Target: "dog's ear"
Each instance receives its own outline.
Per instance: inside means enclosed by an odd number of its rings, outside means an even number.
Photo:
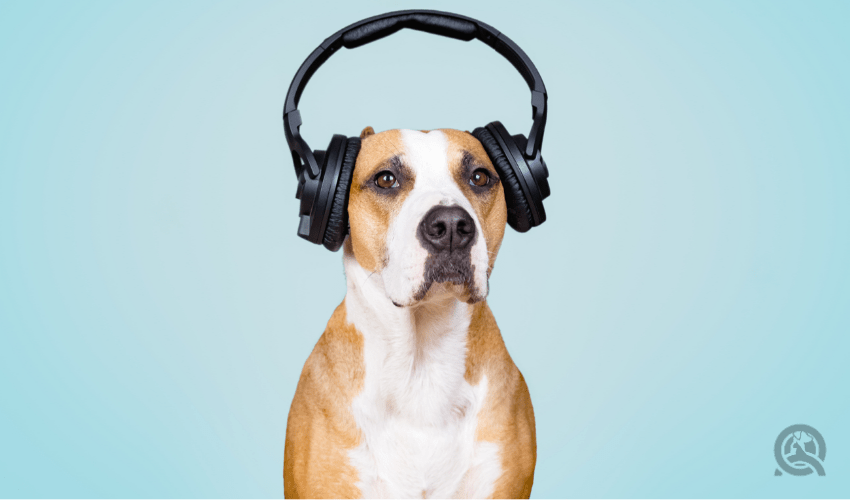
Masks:
[[[363,139],[374,134],[374,129],[370,126],[366,126],[362,131],[360,135],[360,139]]]

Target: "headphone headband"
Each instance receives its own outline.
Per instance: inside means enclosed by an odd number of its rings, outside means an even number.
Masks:
[[[524,155],[529,158],[538,157],[541,148],[547,113],[547,96],[544,84],[534,64],[522,50],[506,36],[483,22],[464,16],[451,13],[429,10],[407,10],[388,13],[368,18],[345,27],[329,37],[304,60],[293,80],[287,94],[283,112],[284,130],[293,158],[296,174],[299,178],[305,173],[315,180],[320,174],[321,168],[312,151],[300,134],[301,116],[297,106],[306,84],[318,68],[341,47],[355,48],[390,35],[404,28],[408,28],[466,41],[474,39],[480,40],[508,59],[526,81],[532,94],[532,127],[529,133]],[[307,166],[308,172],[302,172]]]

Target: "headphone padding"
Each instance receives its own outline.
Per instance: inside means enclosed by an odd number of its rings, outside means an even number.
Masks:
[[[519,232],[527,232],[532,226],[532,216],[531,211],[516,174],[497,141],[487,129],[483,127],[475,128],[472,133],[481,143],[498,173],[502,182],[507,206],[507,220],[510,226]]]
[[[348,232],[348,214],[347,207],[355,163],[361,146],[360,138],[347,138],[338,180],[322,244],[331,251],[338,251],[342,245]]]

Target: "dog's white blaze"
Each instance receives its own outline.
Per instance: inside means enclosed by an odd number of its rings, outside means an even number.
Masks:
[[[466,346],[472,306],[449,297],[414,307],[401,308],[393,305],[379,276],[365,271],[351,254],[345,253],[344,262],[348,288],[345,301],[347,318],[363,336],[365,373],[363,390],[353,400],[350,409],[361,434],[361,443],[349,453],[350,462],[359,473],[358,485],[364,497],[389,497],[484,498],[490,496],[502,472],[498,444],[474,440],[478,415],[486,400],[488,385],[486,376],[474,387],[465,380]]]
[[[486,242],[479,219],[472,206],[453,178],[448,160],[448,140],[441,131],[433,131],[426,133],[409,130],[401,130],[404,164],[414,172],[415,180],[414,186],[389,226],[387,236],[387,264],[381,273],[388,296],[398,304],[408,305],[424,282],[424,268],[428,253],[422,246],[416,235],[419,224],[426,212],[436,205],[458,205],[467,211],[474,221],[478,237],[470,250],[471,263],[474,267],[474,282],[482,296],[488,295],[487,268],[489,261]]]

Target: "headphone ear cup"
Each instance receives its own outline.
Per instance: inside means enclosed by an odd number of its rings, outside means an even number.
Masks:
[[[497,141],[487,129],[482,126],[473,130],[472,135],[478,139],[481,143],[498,173],[502,182],[507,206],[507,220],[509,225],[519,232],[526,232],[533,226],[533,220],[530,207],[516,174],[514,170]]]
[[[357,157],[361,146],[360,138],[348,138],[345,145],[342,161],[339,171],[339,175],[322,243],[328,249],[335,252],[341,247],[348,232],[348,213],[347,208],[352,178]]]

